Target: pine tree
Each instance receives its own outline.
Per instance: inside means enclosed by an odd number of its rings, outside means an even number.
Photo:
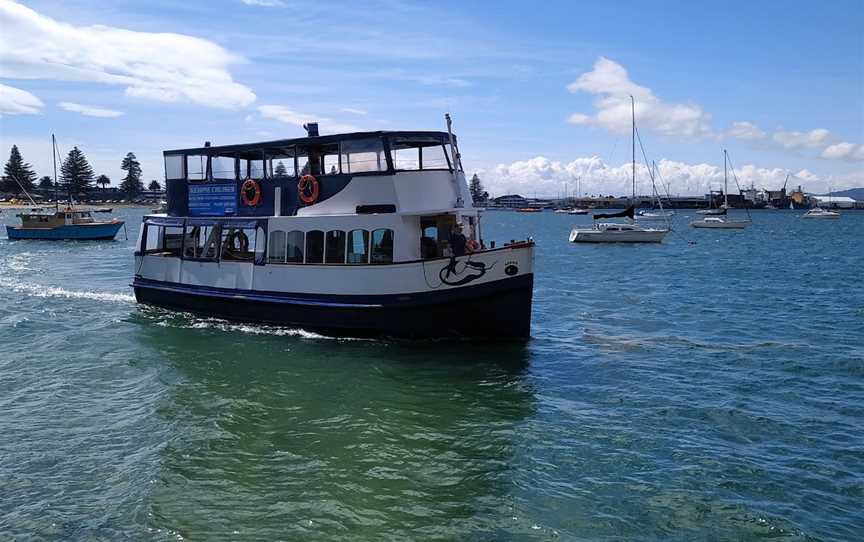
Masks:
[[[488,198],[488,192],[485,191],[481,182],[478,175],[475,173],[470,181],[469,188],[474,203],[481,203],[485,202]]]
[[[87,194],[92,188],[94,177],[93,171],[85,156],[76,146],[69,152],[61,167],[61,178],[63,182],[63,186],[71,198],[75,198]]]
[[[51,177],[47,176],[44,176],[39,179],[38,184],[38,188],[41,190],[51,190],[54,186]]]
[[[22,188],[28,192],[32,190],[37,176],[32,170],[32,166],[24,161],[16,145],[13,145],[10,152],[10,156],[5,166],[2,187],[0,187],[3,191],[17,194],[22,192]]]
[[[280,177],[285,176],[287,176],[287,169],[283,162],[279,160],[276,167],[274,172],[276,176]]]
[[[95,183],[97,186],[100,185],[104,191],[110,183],[111,181],[109,177],[103,174],[101,174],[96,178]]]
[[[161,190],[161,186],[159,182],[157,180],[153,180],[149,183],[148,188],[148,190],[153,191],[157,191]]]
[[[121,164],[121,169],[127,173],[120,186],[121,191],[125,193],[127,197],[132,198],[136,197],[144,191],[144,186],[141,180],[142,170],[138,161],[134,153],[129,152],[123,160]]]

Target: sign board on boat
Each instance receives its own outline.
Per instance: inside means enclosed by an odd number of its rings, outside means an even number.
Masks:
[[[235,214],[237,209],[237,186],[233,183],[222,183],[218,184],[209,183],[205,184],[190,184],[188,198],[189,212],[191,216],[223,216]]]

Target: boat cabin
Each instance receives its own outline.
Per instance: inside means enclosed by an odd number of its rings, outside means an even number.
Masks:
[[[66,225],[71,225],[90,224],[95,223],[90,211],[75,210],[67,208],[68,209],[47,212],[23,213],[16,215],[22,220],[22,228],[31,229],[48,229]]]
[[[250,261],[257,264],[316,265],[370,265],[447,257],[453,252],[448,239],[459,225],[467,238],[481,243],[478,211],[474,207],[457,157],[456,138],[445,132],[370,132],[317,136],[315,130],[310,137],[257,143],[165,151],[167,214],[147,217],[140,247],[144,253],[204,261]]]

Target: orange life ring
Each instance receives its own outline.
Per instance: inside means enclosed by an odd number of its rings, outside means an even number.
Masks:
[[[297,190],[298,188],[298,196],[302,202],[308,205],[315,203],[320,195],[320,185],[317,179],[313,175],[307,174],[301,177],[298,183]],[[311,192],[307,193],[307,190],[311,184]]]
[[[259,182],[247,177],[241,187],[241,199],[244,205],[251,207],[257,206],[261,202],[262,196],[262,192]]]
[[[467,241],[466,246],[466,252],[468,253],[472,253],[476,252],[480,250],[481,246],[476,240],[472,239],[471,239]]]

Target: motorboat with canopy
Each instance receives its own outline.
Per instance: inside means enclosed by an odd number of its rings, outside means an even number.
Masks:
[[[144,217],[135,254],[134,292],[140,303],[232,320],[283,325],[339,336],[464,337],[526,338],[530,335],[534,245],[532,239],[487,245],[481,230],[481,210],[473,206],[457,144],[447,115],[447,131],[385,131],[319,135],[317,124],[307,124],[307,137],[238,145],[210,146],[165,151],[167,210]]]

